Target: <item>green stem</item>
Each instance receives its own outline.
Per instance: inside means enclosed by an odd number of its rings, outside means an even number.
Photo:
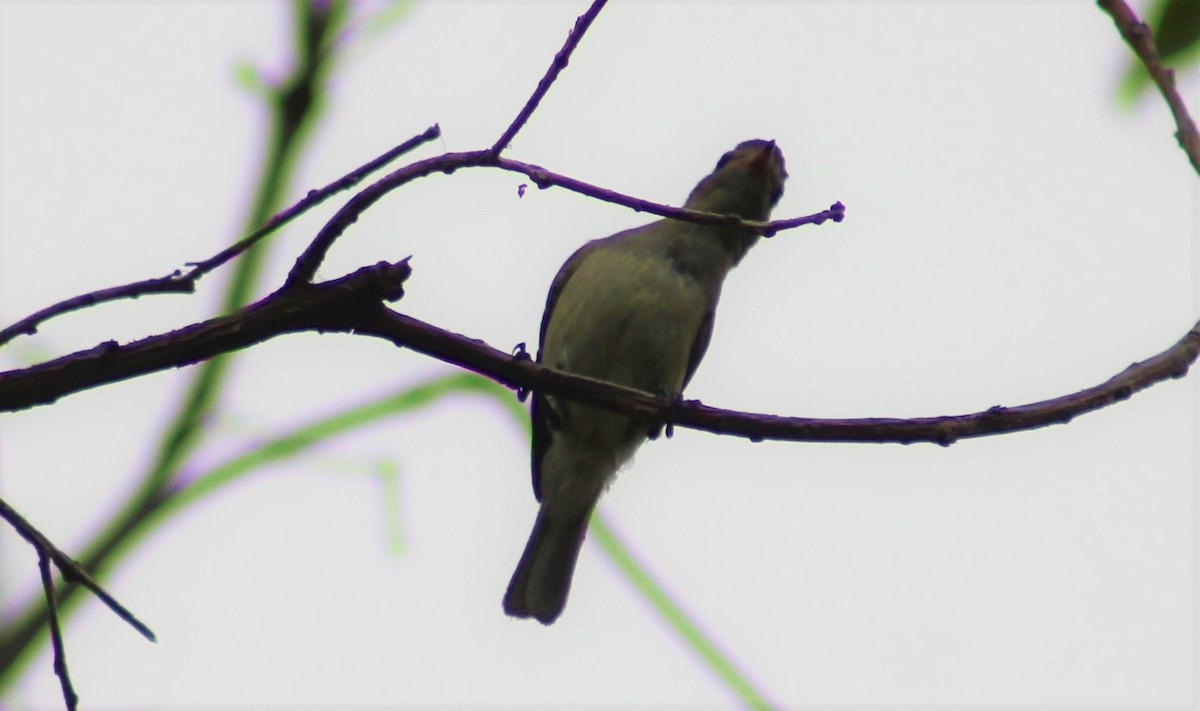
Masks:
[[[515,417],[525,417],[524,409],[505,387],[475,374],[460,372],[438,378],[316,421],[268,441],[256,444],[254,448],[215,467],[189,484],[165,493],[119,519],[124,525],[110,528],[79,561],[84,568],[96,574],[117,562],[159,524],[269,463],[297,455],[319,443],[387,417],[418,410],[446,396],[464,392],[482,394],[507,407]],[[13,625],[0,648],[0,668],[6,676],[29,657],[21,654],[35,641],[45,637],[45,606],[32,604]],[[83,589],[76,585],[63,585],[58,588],[60,592],[59,613],[65,615],[85,598],[77,593]]]
[[[722,651],[716,644],[650,574],[647,568],[637,561],[628,547],[619,538],[602,513],[598,511],[591,520],[589,532],[610,559],[682,639],[746,707],[752,709],[769,709],[774,708],[765,695],[737,666],[730,655]]]
[[[282,195],[292,176],[296,162],[317,115],[333,54],[333,39],[340,30],[346,7],[344,2],[306,4],[301,0],[295,2],[297,65],[288,80],[271,94],[271,130],[258,188],[245,222],[245,233],[265,222],[282,203]],[[211,420],[229,363],[229,357],[217,357],[199,366],[176,416],[163,435],[154,460],[138,488],[78,560],[99,580],[172,498],[171,483],[198,442],[205,424]],[[34,600],[12,622],[0,628],[0,695],[14,683],[35,642],[44,640],[49,613],[40,600]],[[227,313],[247,303],[259,282],[265,257],[264,241],[242,254],[221,306]],[[81,591],[78,585],[58,586],[59,611],[65,618],[74,608]]]

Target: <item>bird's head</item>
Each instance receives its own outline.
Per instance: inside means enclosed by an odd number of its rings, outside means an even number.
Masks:
[[[764,221],[768,219],[771,210],[781,197],[787,174],[782,153],[773,140],[752,139],[744,142],[722,156],[713,172],[702,180],[690,194],[685,204],[685,208],[720,214],[732,214],[747,219]]]

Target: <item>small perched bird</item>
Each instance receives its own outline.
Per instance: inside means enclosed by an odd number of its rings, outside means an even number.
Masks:
[[[755,232],[742,227],[706,226],[673,219],[665,219],[586,243],[568,259],[552,282],[540,331],[538,362],[550,367],[634,388],[654,395],[678,397],[692,377],[709,344],[716,308],[725,277],[759,238]],[[502,602],[506,614],[552,624],[563,611],[591,514],[607,482],[646,439],[653,423],[553,396],[534,394],[532,406],[532,473],[534,493],[540,505],[534,528]],[[684,208],[765,222],[781,196],[787,175],[782,154],[773,141],[749,140],[722,156],[713,173],[702,179],[688,197]]]

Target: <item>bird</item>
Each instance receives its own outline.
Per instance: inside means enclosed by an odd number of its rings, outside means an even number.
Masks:
[[[568,258],[552,281],[540,329],[537,362],[552,368],[637,389],[652,395],[679,399],[709,346],[717,305],[725,278],[760,237],[756,230],[736,225],[705,225],[667,218],[586,243]],[[531,469],[534,494],[540,505],[533,529],[502,601],[507,615],[553,625],[565,608],[577,560],[594,507],[613,477],[655,429],[653,422],[537,392],[532,397]],[[754,139],[742,142],[720,158],[713,172],[698,182],[683,204],[686,209],[766,222],[782,194],[787,175],[783,155],[773,140]]]

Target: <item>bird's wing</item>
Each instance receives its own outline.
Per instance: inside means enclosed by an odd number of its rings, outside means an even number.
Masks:
[[[531,414],[532,433],[531,450],[531,462],[532,482],[535,498],[541,502],[540,479],[540,466],[552,437],[552,420],[558,417],[553,408],[553,403],[536,391],[532,397]],[[552,282],[547,299],[539,334],[537,362],[541,363],[546,334],[552,314],[559,296],[586,256],[605,240],[595,240],[585,244],[568,258]]]
[[[705,314],[694,340],[690,352],[687,367],[681,389],[686,388],[706,352],[710,342],[714,326],[715,310],[715,304],[712,304]]]

